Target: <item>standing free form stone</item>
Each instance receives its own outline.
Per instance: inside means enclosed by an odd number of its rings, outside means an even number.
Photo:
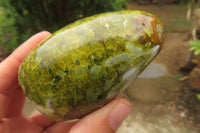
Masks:
[[[132,11],[122,11],[100,14],[77,21],[67,26],[53,34],[33,50],[26,58],[21,65],[19,72],[19,82],[28,98],[31,101],[36,105],[34,106],[48,117],[55,120],[77,119],[101,107],[117,96],[120,92],[124,90],[135,77],[140,74],[159,52],[162,46],[164,38],[163,26],[158,18],[149,13],[141,11]]]

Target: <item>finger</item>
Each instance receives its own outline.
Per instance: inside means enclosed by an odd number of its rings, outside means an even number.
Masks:
[[[9,88],[12,84],[17,82],[17,75],[19,66],[23,60],[30,52],[31,51],[43,40],[49,36],[50,34],[49,32],[43,31],[45,32],[41,32],[33,36],[28,40],[25,42],[19,47],[8,57],[0,64],[0,92],[2,89]]]
[[[71,128],[76,122],[66,123],[68,122],[59,122],[55,124],[46,129],[43,133],[68,133]]]
[[[1,108],[0,114],[0,118],[4,117],[8,111],[12,98],[13,94],[14,94],[16,89],[19,88],[18,85],[18,70],[19,66],[23,60],[28,54],[28,53],[36,47],[39,43],[50,35],[50,33],[48,32],[42,32],[33,36],[28,40],[24,43],[18,48],[8,57],[0,64],[0,110]]]
[[[9,108],[5,117],[10,117],[19,116],[17,115],[21,114],[23,107],[25,99],[25,95],[22,90],[20,86],[19,85],[16,89],[15,94],[14,92],[14,96],[12,96],[12,98],[13,99],[9,100],[13,102],[10,102],[10,104]]]
[[[55,121],[52,120],[48,118],[44,115],[38,111],[35,111],[30,118],[32,121],[38,125],[40,125],[42,127],[47,127],[53,124]]]
[[[109,133],[114,133],[118,128],[122,122],[127,116],[130,113],[131,109],[131,105],[127,100],[119,98],[114,100],[113,101],[102,108],[90,114],[79,121],[73,126],[69,133]]]

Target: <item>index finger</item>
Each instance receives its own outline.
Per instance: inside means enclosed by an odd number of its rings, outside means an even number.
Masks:
[[[33,36],[19,47],[9,56],[1,63],[0,64],[0,106],[1,112],[0,117],[2,117],[1,115],[6,109],[8,105],[12,95],[14,92],[14,90],[13,90],[18,84],[18,69],[21,63],[24,59],[30,52],[32,50],[43,40],[49,36],[50,36],[50,33],[45,31],[43,32],[41,32]]]
[[[24,59],[30,52],[31,51],[43,40],[49,36],[50,34],[49,32],[43,31],[45,32],[41,32],[33,36],[28,40],[25,42],[19,47],[8,57],[0,64],[0,91],[3,88],[7,87],[16,82],[18,71],[19,66]]]

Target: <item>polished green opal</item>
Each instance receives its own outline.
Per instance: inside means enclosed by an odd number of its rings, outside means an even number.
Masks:
[[[162,46],[164,38],[164,33],[162,24],[158,18],[149,13],[141,11],[134,11],[126,10],[101,14],[79,20],[59,30],[53,34],[36,47],[24,60],[19,70],[19,82],[29,100],[33,102],[37,109],[43,113],[48,117],[55,120],[77,119],[101,107],[117,96],[120,92],[124,90],[135,77],[141,73],[144,69],[154,58],[159,52]]]

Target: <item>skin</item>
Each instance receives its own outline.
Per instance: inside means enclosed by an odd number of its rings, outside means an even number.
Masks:
[[[32,116],[28,117],[23,114],[22,110],[25,100],[25,96],[18,82],[18,69],[21,63],[24,59],[40,42],[46,38],[51,35],[50,33],[45,31],[37,34],[33,36],[25,42],[18,48],[8,57],[4,61],[0,63],[0,123],[0,132],[3,133],[63,133],[84,133],[82,132],[91,133],[114,133],[117,129],[121,123],[127,116],[131,110],[131,104],[127,100],[119,98],[112,101],[100,109],[84,117],[78,121],[69,123],[65,122],[56,122],[49,119],[39,112],[35,112]]]

